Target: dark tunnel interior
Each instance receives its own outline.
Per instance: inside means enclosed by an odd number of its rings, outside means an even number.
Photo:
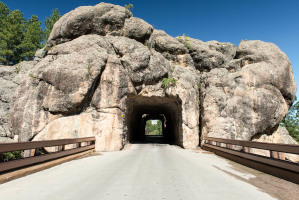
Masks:
[[[181,146],[182,144],[182,117],[181,102],[178,98],[174,97],[142,97],[133,95],[135,96],[129,96],[127,102],[127,133],[127,139],[129,143],[156,143],[173,144]],[[151,119],[160,120],[164,123],[163,130],[163,135],[155,136],[145,135],[145,129],[146,121]]]

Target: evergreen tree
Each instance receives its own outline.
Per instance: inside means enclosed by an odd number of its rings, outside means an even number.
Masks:
[[[291,136],[298,142],[299,142],[299,101],[297,101],[297,97],[293,105],[291,106],[287,115],[281,123],[282,126],[286,127],[286,128]]]
[[[55,23],[56,22],[58,21],[61,16],[59,10],[58,12],[58,8],[57,8],[53,10],[52,9],[51,14],[49,18],[48,16],[44,22],[46,28],[45,29],[45,40],[47,41],[52,30]]]
[[[8,15],[1,13],[1,17],[4,17],[1,21],[0,38],[0,63],[8,65],[13,65],[21,61],[21,52],[20,45],[22,41],[23,37],[23,34],[25,26],[25,18],[23,17],[23,13],[22,13],[18,10],[13,10],[15,11],[9,13]]]
[[[6,18],[10,13],[8,6],[1,2],[0,3],[0,26],[1,28],[2,20]]]
[[[24,60],[33,60],[36,51],[43,46],[41,44],[44,39],[44,33],[41,27],[41,23],[36,15],[27,20],[23,17],[23,13],[18,10],[10,11],[8,7],[4,3],[0,2],[0,64],[9,65],[13,65],[18,63]]]
[[[3,34],[5,27],[6,23],[7,25],[6,19],[7,21],[7,17],[10,13],[8,6],[7,7],[4,3],[0,2],[0,63],[1,63],[5,64],[6,59],[2,57],[2,52],[4,53],[2,49],[5,47],[6,43],[5,44],[2,37],[1,37],[4,33]]]
[[[20,45],[21,50],[22,48],[22,52],[21,56],[22,60],[33,60],[34,58],[35,52],[42,47],[43,35],[44,32],[43,31],[41,27],[41,22],[39,21],[37,16],[33,15],[26,23],[25,30],[23,34],[23,39]]]

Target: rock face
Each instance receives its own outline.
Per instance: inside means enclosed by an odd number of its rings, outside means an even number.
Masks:
[[[3,142],[13,141],[14,136],[15,135],[10,132],[8,122],[10,115],[9,111],[10,109],[10,103],[12,100],[12,98],[16,88],[27,73],[28,70],[33,67],[33,62],[23,62],[14,66],[0,66],[0,86],[1,84],[0,91],[0,143]]]
[[[274,133],[270,135],[264,134],[260,134],[253,137],[252,141],[261,142],[275,143],[286,144],[291,144],[298,145],[298,144],[289,134],[286,128],[284,127],[279,126],[278,129],[273,132]],[[280,156],[286,160],[288,160],[294,162],[299,163],[299,157],[298,155],[283,153],[284,154]],[[270,152],[265,150],[253,149],[252,148],[251,153],[252,153],[270,157]]]
[[[219,68],[215,68],[208,72],[204,72],[201,77],[203,101],[202,108],[203,106],[202,122],[203,126],[202,133],[203,136],[207,135],[215,137],[249,140],[258,133],[271,133],[279,124],[287,113],[289,107],[295,99],[296,87],[290,62],[287,57],[276,45],[260,41],[242,41],[236,51],[235,59],[230,61],[226,66]]]
[[[226,138],[249,140],[254,136],[261,133],[266,134],[275,129],[286,114],[295,97],[296,87],[290,62],[285,54],[274,44],[257,41],[242,41],[237,49],[233,44],[214,41],[205,42],[187,37],[174,38],[160,30],[156,30],[143,20],[135,17],[125,8],[105,3],[101,3],[95,6],[80,7],[64,15],[55,25],[45,48],[36,52],[35,65],[29,72],[32,76],[25,76],[17,88],[13,98],[9,121],[11,137],[18,135],[20,141],[97,136],[96,149],[102,151],[120,150],[133,136],[134,121],[148,113],[165,115],[170,124],[169,131],[175,132],[174,143],[186,148],[193,148],[199,145],[200,137],[211,136]]]

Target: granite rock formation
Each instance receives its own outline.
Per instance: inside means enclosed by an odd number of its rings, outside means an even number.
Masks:
[[[295,98],[296,88],[291,65],[289,59],[276,45],[260,41],[242,41],[238,47],[233,44],[214,41],[204,42],[184,36],[174,38],[163,31],[154,29],[151,25],[141,19],[132,16],[131,12],[122,7],[104,3],[93,6],[80,7],[66,14],[55,24],[46,46],[37,52],[34,65],[29,72],[33,76],[25,76],[16,90],[13,98],[9,121],[11,137],[18,135],[20,141],[24,141],[92,136],[97,138],[96,149],[102,151],[112,151],[121,149],[132,138],[133,115],[141,114],[143,108],[148,112],[152,108],[163,111],[173,121],[174,143],[186,148],[193,148],[199,145],[200,137],[211,136],[234,139],[251,140],[256,134],[271,134],[283,119]],[[165,86],[164,80],[175,79],[176,83]]]
[[[10,132],[8,123],[10,116],[10,103],[12,100],[12,98],[16,88],[20,83],[25,76],[26,76],[29,69],[33,67],[33,62],[27,61],[29,62],[23,62],[14,66],[0,66],[0,86],[1,84],[0,91],[0,143],[3,142],[13,142],[15,138],[16,142],[17,140],[17,135],[14,139],[14,134]]]

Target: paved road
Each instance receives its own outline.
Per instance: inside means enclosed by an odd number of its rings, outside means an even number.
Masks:
[[[161,200],[165,199],[170,200],[194,200],[201,199],[206,200],[210,199],[215,200],[219,199],[224,200],[240,199],[245,200],[260,199],[264,200],[273,198],[247,182],[247,179],[254,178],[252,174],[248,175],[239,171],[234,170],[229,161],[203,151],[195,151],[182,149],[175,146],[155,144],[133,144],[124,150],[119,152],[115,152],[103,153],[103,155],[94,156],[72,161],[4,184],[0,185],[0,199],[3,200],[68,200],[135,200]]]

